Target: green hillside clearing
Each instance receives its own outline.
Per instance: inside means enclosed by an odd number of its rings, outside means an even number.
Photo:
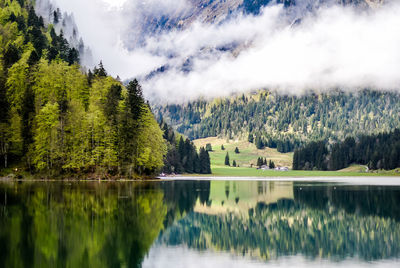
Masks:
[[[337,171],[294,171],[258,170],[256,166],[258,156],[274,161],[276,166],[287,167],[292,168],[292,163],[293,153],[279,153],[276,149],[266,148],[259,151],[253,144],[246,141],[232,140],[227,140],[215,137],[209,137],[211,138],[199,139],[193,141],[197,148],[204,147],[209,143],[212,145],[213,152],[209,152],[211,161],[212,172],[212,176],[242,177],[323,177],[350,176],[400,176],[400,169],[389,171],[377,171],[365,173],[365,166],[353,165],[348,168]],[[229,154],[231,166],[234,159],[240,167],[224,166],[225,158],[227,151]],[[240,154],[235,154],[235,147],[239,148]],[[225,150],[220,149],[222,144],[225,148]],[[250,167],[253,163],[253,168]]]

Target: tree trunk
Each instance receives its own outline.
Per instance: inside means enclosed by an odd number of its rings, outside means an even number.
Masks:
[[[7,153],[5,153],[4,158],[5,164],[5,168],[7,168],[8,163],[7,160],[8,162],[8,157]]]

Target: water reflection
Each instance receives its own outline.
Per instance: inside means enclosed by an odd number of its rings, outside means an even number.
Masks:
[[[133,267],[139,266],[146,254],[164,226],[163,221],[167,213],[167,209],[163,199],[163,191],[151,185],[77,184],[72,185],[43,183],[44,184],[13,184],[0,187],[5,197],[1,202],[0,227],[0,243],[1,247],[0,267],[118,267],[122,266]]]
[[[293,186],[293,182],[277,182],[247,181],[211,181],[210,194],[208,202],[197,202],[194,208],[194,212],[203,214],[212,215],[235,213],[248,217],[249,211],[254,210],[258,204],[263,204],[267,205],[276,203],[280,200],[285,199],[294,199]]]
[[[288,182],[265,181],[165,181],[149,183],[16,183],[0,184],[0,267],[140,267],[146,258],[146,265],[157,266],[147,254],[157,249],[157,257],[172,247],[184,248],[217,256],[229,253],[245,261],[251,259],[273,263],[291,256],[304,256],[310,260],[321,259],[332,261],[340,261],[352,258],[362,261],[396,260],[400,255],[400,187],[330,185],[326,186]]]

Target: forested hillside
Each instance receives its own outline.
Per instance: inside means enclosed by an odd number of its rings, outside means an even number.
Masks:
[[[325,140],[330,143],[343,140],[349,136],[357,136],[361,134],[376,134],[382,131],[389,131],[400,126],[400,97],[398,93],[364,90],[353,93],[345,93],[340,91],[318,94],[314,93],[301,96],[293,96],[283,95],[276,92],[264,91],[235,97],[216,99],[212,101],[201,100],[182,105],[168,105],[158,108],[158,116],[173,126],[180,132],[193,139],[215,136],[246,139],[256,143],[257,147],[267,146],[273,148],[277,147],[279,152],[288,152],[310,141]]]
[[[400,129],[397,129],[389,133],[383,133],[376,135],[363,135],[356,138],[350,137],[346,138],[344,142],[336,143],[330,147],[326,146],[326,142],[322,141],[317,142],[313,142],[295,151],[293,159],[293,170],[337,170],[345,168],[354,163],[366,165],[373,170],[380,169],[391,170],[400,167]]]
[[[188,138],[184,139],[182,135],[176,134],[172,127],[168,126],[166,123],[162,123],[161,127],[163,131],[163,136],[167,143],[167,153],[164,159],[164,165],[163,172],[167,174],[177,173],[179,174],[186,173],[191,174],[195,173],[200,174],[211,174],[211,168],[210,157],[208,151],[204,147],[200,147],[199,151],[197,151],[196,146]]]
[[[162,168],[166,147],[161,131],[150,109],[143,98],[141,88],[136,80],[130,82],[126,88],[121,82],[109,76],[101,63],[95,70],[86,72],[79,65],[79,53],[75,48],[71,48],[61,32],[57,33],[51,24],[45,25],[42,17],[37,16],[33,7],[34,2],[29,0],[0,0],[0,153],[4,161],[2,168],[11,164],[18,168],[50,175],[81,171],[102,174],[125,174],[129,176],[136,174],[150,174]]]

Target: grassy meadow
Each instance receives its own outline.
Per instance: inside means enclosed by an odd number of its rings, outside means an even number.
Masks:
[[[209,137],[211,138],[199,139],[193,141],[197,148],[204,147],[210,142],[213,150],[210,154],[211,165],[213,176],[228,177],[306,177],[313,176],[317,177],[356,176],[400,176],[400,169],[389,171],[382,171],[366,172],[366,166],[354,165],[342,170],[336,171],[292,171],[258,170],[256,167],[258,157],[262,157],[274,161],[275,165],[285,167],[292,168],[292,163],[293,153],[279,153],[276,149],[266,148],[259,151],[253,144],[246,141],[230,140],[221,139],[216,137]],[[225,166],[225,158],[227,151],[229,155],[231,166]],[[234,159],[239,167],[231,167]],[[235,148],[239,148],[240,154],[235,154]],[[223,144],[225,150],[220,149]],[[253,168],[250,167],[253,163]]]
[[[205,147],[207,143],[211,143],[213,150],[210,154],[210,157],[212,166],[220,166],[224,167],[226,153],[229,153],[230,160],[231,166],[234,159],[240,167],[250,167],[252,163],[256,167],[258,157],[267,158],[268,162],[270,160],[274,161],[276,166],[285,166],[291,168],[292,164],[293,153],[285,153],[287,154],[280,153],[275,149],[267,148],[260,150],[257,149],[255,145],[246,141],[236,141],[232,140],[228,141],[223,139],[221,139],[214,137],[209,138],[201,139],[193,141],[197,148],[200,148],[201,146]],[[240,152],[238,155],[234,152],[236,147],[238,147]],[[225,148],[225,150],[220,149],[222,144]]]

